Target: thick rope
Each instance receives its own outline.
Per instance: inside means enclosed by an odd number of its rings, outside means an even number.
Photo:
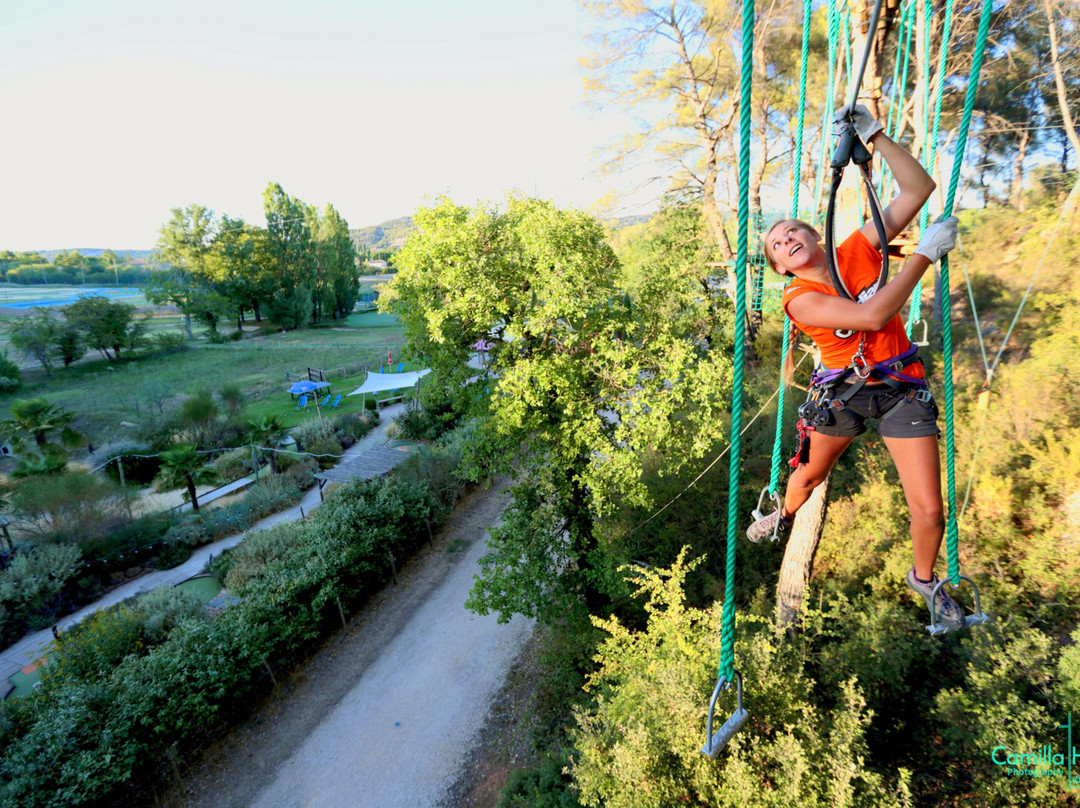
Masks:
[[[958,528],[957,522],[953,386],[951,299],[948,254],[940,261],[940,283],[942,306],[943,373],[944,381],[948,516],[946,529],[948,573],[951,584],[957,587],[960,583]],[[944,211],[946,217],[951,216],[959,181],[988,35],[993,0],[984,0],[964,107],[957,139],[957,146]]]
[[[939,135],[940,121],[948,51],[951,40],[951,31],[953,16],[954,0],[947,0],[941,41],[933,106],[933,115],[924,121],[924,143],[928,144],[929,152],[924,164],[930,176],[937,176],[937,146]],[[912,295],[906,330],[908,337],[911,337],[915,323],[923,319],[922,312],[923,285],[921,278]],[[924,232],[929,222],[929,209],[925,205],[921,211],[919,223],[920,232]],[[927,98],[929,98],[929,79],[928,77]],[[931,4],[926,2],[928,10]],[[929,139],[925,136],[929,130]]]
[[[827,127],[832,118],[835,106],[835,97],[837,46],[839,38],[840,15],[836,8],[836,0],[829,0],[828,11],[828,80],[821,141],[821,150],[818,166],[828,166],[827,150],[828,146],[828,136]],[[822,194],[825,171],[819,168],[813,203],[811,225],[816,227]]]
[[[738,247],[736,261],[735,331],[731,426],[732,437],[730,458],[725,595],[722,617],[719,677],[729,683],[734,682],[735,582],[738,527],[744,368],[745,362],[746,274],[748,255],[750,143],[751,137],[751,100],[755,7],[754,0],[744,0],[742,14],[742,42],[738,205]]]
[[[796,160],[794,165],[792,202],[790,210],[790,218],[797,218],[799,211],[802,152],[805,116],[807,75],[809,52],[809,37],[811,17],[811,0],[804,0],[803,31],[800,70],[799,97],[799,111],[795,143]],[[769,486],[770,497],[779,496],[780,475],[783,463],[782,451],[786,385],[783,376],[783,371],[791,346],[790,321],[785,311],[783,318],[783,336],[781,356],[781,372]]]
[[[910,0],[903,12],[901,23],[902,36],[898,38],[898,42],[903,41],[903,64],[898,85],[894,86],[892,98],[896,100],[895,108],[891,105],[887,130],[888,137],[899,142],[904,100],[907,88],[911,49],[911,41],[915,25],[914,17],[916,5],[916,0]],[[890,195],[893,178],[892,173],[886,165],[882,171],[883,189],[879,195],[883,200]],[[900,66],[902,60],[897,60],[895,65]]]

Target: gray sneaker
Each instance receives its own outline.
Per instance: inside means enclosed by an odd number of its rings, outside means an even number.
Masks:
[[[951,630],[956,630],[966,628],[966,621],[962,610],[949,594],[945,585],[939,589],[936,598],[937,603],[936,616],[937,622]],[[932,582],[925,585],[915,578],[915,571],[912,567],[906,575],[906,580],[908,587],[922,596],[928,608],[933,614],[934,608],[932,601],[933,591],[939,580],[936,573]]]
[[[787,536],[793,520],[788,518],[781,518],[779,508],[777,510],[753,522],[746,531],[746,536],[751,542],[759,543],[767,539],[772,539],[774,532],[779,539]]]

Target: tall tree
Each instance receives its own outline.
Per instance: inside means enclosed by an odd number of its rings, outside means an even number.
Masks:
[[[295,317],[296,290],[303,289],[310,298],[315,283],[316,267],[315,243],[310,224],[309,208],[305,203],[285,193],[278,183],[270,183],[264,193],[264,210],[267,222],[265,249],[265,266],[276,279],[280,289],[290,296],[292,303],[274,314],[283,313],[288,315],[290,326],[301,325],[313,318],[313,310],[308,311],[305,318],[294,325]],[[276,295],[272,304],[279,299],[280,295]]]
[[[169,272],[155,273],[147,287],[147,298],[156,304],[173,303],[184,316],[188,340],[194,339],[192,328],[192,316],[203,316],[220,304],[213,296],[210,262],[216,230],[212,211],[198,204],[192,204],[185,208],[172,208],[170,220],[159,230],[158,251],[159,259],[170,267]]]
[[[464,408],[491,413],[485,436],[500,448],[493,453],[503,469],[517,474],[514,502],[485,559],[470,603],[481,611],[518,612],[551,618],[578,603],[600,609],[619,551],[600,544],[595,518],[620,504],[648,502],[641,468],[645,454],[657,453],[668,470],[702,454],[716,437],[731,365],[721,351],[703,352],[699,344],[652,318],[636,322],[632,306],[617,286],[619,267],[598,223],[581,213],[564,211],[539,200],[510,199],[503,210],[462,208],[446,200],[415,214],[418,227],[399,255],[397,275],[379,301],[380,309],[397,313],[404,322],[411,350],[433,369],[424,396],[448,390]],[[481,338],[495,342],[489,353],[488,401],[479,386],[465,384],[472,371],[464,365],[471,346]]]

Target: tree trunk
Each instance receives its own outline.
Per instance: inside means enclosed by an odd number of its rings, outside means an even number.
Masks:
[[[801,607],[807,583],[812,573],[814,560],[820,539],[827,508],[827,493],[829,477],[815,489],[803,507],[799,509],[788,540],[781,566],[777,592],[776,606],[778,624],[785,628],[794,622]]]
[[[186,484],[193,511],[198,511],[199,507],[196,492],[196,488],[194,480],[191,476],[187,476],[186,480]]]
[[[1031,122],[1031,116],[1029,115],[1021,132],[1017,144],[1017,151],[1013,163],[1013,168],[1010,186],[1009,197],[1010,204],[1020,212],[1024,212],[1023,182],[1024,178],[1024,162],[1028,144],[1031,138],[1030,130],[1025,126]]]
[[[1043,0],[1044,9],[1047,17],[1050,48],[1050,55],[1060,113],[1066,134],[1074,152],[1080,155],[1080,138],[1076,131],[1068,105],[1067,93],[1058,52],[1056,25],[1050,0]]]
[[[185,327],[187,338],[189,341],[194,339],[191,323],[191,315],[188,311],[184,313],[185,319]]]

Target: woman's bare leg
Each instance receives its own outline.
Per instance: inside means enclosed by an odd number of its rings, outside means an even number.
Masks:
[[[782,515],[792,517],[807,500],[815,488],[823,482],[839,458],[854,439],[853,437],[838,437],[826,435],[816,431],[810,433],[810,442],[809,459],[807,463],[799,466],[789,477],[783,504]]]
[[[916,438],[883,438],[898,471],[910,513],[910,527],[916,576],[924,581],[932,578],[944,530],[938,440],[935,435]]]

